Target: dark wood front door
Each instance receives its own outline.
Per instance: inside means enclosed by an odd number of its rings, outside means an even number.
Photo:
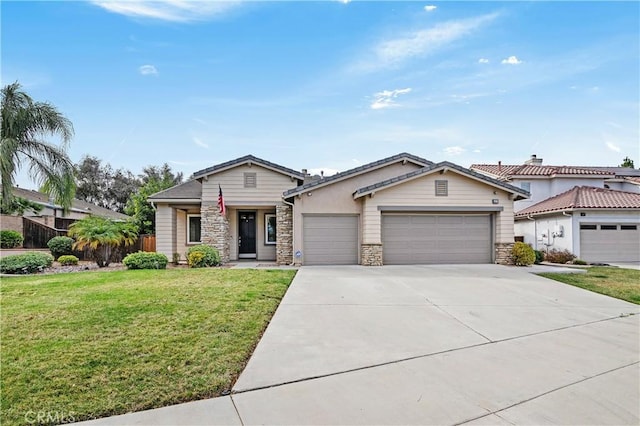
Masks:
[[[239,229],[238,236],[239,258],[256,258],[256,216],[255,212],[239,212],[238,215]]]

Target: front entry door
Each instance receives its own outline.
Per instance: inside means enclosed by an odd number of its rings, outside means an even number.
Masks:
[[[255,218],[256,216],[255,212],[239,212],[239,229],[238,236],[239,258],[256,258],[256,222]]]

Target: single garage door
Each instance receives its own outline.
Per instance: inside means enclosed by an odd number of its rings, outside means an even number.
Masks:
[[[491,263],[492,259],[491,240],[491,221],[489,215],[478,215],[386,214],[382,218],[383,263],[387,264],[482,263]]]
[[[327,265],[358,264],[358,216],[327,215],[325,216],[303,216],[303,242],[304,257],[303,261],[305,265]]]
[[[584,260],[592,262],[640,262],[640,224],[581,224],[580,229],[580,257]]]

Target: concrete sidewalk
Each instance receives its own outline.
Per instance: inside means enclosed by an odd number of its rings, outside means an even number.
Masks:
[[[230,396],[94,421],[86,424],[461,424],[638,424],[640,420],[640,314],[639,306],[528,274],[528,269],[490,265],[449,265],[445,266],[361,267],[302,267]]]

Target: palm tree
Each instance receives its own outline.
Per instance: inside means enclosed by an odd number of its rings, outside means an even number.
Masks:
[[[28,163],[29,176],[42,187],[66,210],[70,207],[75,193],[74,167],[66,152],[68,144],[73,135],[73,124],[51,104],[44,102],[36,102],[22,90],[18,82],[3,87],[1,91],[1,123],[0,162],[0,178],[2,182],[2,206],[8,206],[12,197],[12,189],[16,175],[25,162]],[[46,135],[60,136],[62,142],[59,147],[43,140]]]
[[[89,216],[72,224],[68,230],[68,236],[75,238],[74,249],[82,250],[88,248],[92,251],[98,267],[105,267],[109,265],[118,247],[132,245],[136,242],[138,234],[135,225],[130,222],[120,222],[109,219],[96,216]]]

